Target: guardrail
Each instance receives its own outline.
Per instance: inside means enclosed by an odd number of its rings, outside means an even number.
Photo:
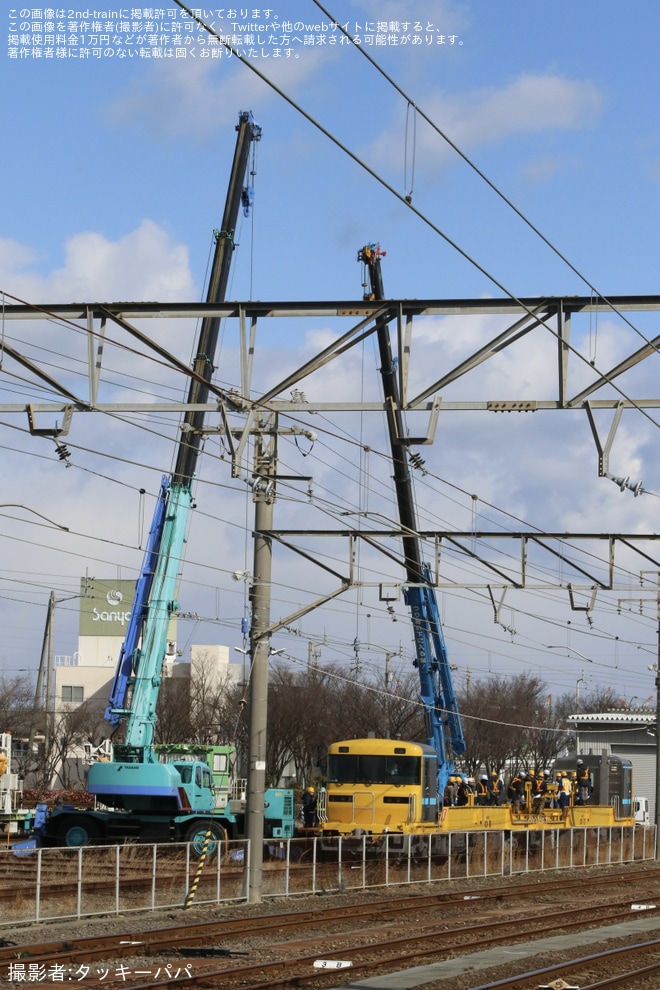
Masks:
[[[655,857],[655,826],[615,826],[604,828],[406,835],[387,834],[375,842],[368,835],[348,839],[319,837],[264,841],[262,897],[281,897],[470,878],[478,878],[647,860]],[[247,900],[248,840],[218,843],[199,870],[199,859],[189,844],[93,846],[75,849],[17,849],[0,851],[0,868],[4,883],[0,892],[0,924],[12,925],[184,907],[194,884],[194,905]]]

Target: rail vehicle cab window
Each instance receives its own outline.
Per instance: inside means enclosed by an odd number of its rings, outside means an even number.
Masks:
[[[630,814],[632,805],[632,765],[627,761],[622,760],[621,771],[620,797],[621,803],[621,809],[624,814]]]
[[[214,773],[227,773],[228,769],[228,757],[226,753],[213,753],[213,769]]]
[[[328,780],[332,782],[343,783],[353,783],[357,781],[358,777],[358,757],[354,754],[329,754],[328,761]]]
[[[421,780],[421,758],[416,756],[349,754],[330,754],[328,761],[328,781],[334,783],[418,785]]]

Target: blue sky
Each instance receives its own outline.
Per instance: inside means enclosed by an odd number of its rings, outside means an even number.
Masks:
[[[204,58],[196,41],[185,58],[38,58],[9,38],[38,20],[11,7],[0,65],[4,152],[0,218],[0,289],[31,302],[201,298],[213,231],[222,215],[239,111],[251,110],[263,130],[256,157],[255,209],[240,229],[229,294],[237,300],[358,299],[362,292],[356,254],[364,242],[379,241],[386,252],[384,286],[391,297],[425,298],[499,296],[502,291],[237,58]],[[330,8],[398,86],[604,295],[657,292],[660,167],[656,6],[647,0],[628,12],[610,1],[362,2]],[[289,56],[251,60],[281,90],[400,195],[411,192],[414,207],[514,295],[586,294],[589,289],[419,117],[415,121],[402,96],[352,47],[292,43]],[[133,424],[74,423],[75,471],[65,471],[48,445],[25,440],[23,419],[1,415],[4,461],[1,502],[25,504],[94,536],[66,539],[55,533],[17,535],[9,512],[3,552],[5,649],[0,654],[7,671],[36,665],[49,587],[69,591],[85,570],[126,576],[137,566],[138,488],[155,489],[157,473],[169,470],[174,432],[164,426],[155,440]],[[596,475],[596,453],[584,419],[562,414],[519,420],[448,415],[426,460],[441,482],[421,485],[421,515],[465,529],[473,519],[470,493],[533,526],[570,531],[656,531],[657,496],[632,497]],[[574,689],[582,655],[598,661],[586,671],[590,682],[643,701],[654,689],[646,664],[655,658],[655,614],[618,616],[615,594],[593,630],[560,599],[519,595],[498,626],[483,595],[441,592],[450,653],[461,678],[502,670],[517,673],[528,663],[558,692]],[[194,641],[240,643],[241,592],[230,573],[246,563],[245,521],[251,510],[244,493],[216,463],[206,476],[221,486],[222,507],[206,505],[214,521],[194,521],[184,608],[216,620],[189,632]],[[351,663],[353,637],[379,645],[363,657],[376,667],[384,649],[410,649],[402,605],[396,630],[355,593],[345,605],[306,618],[299,636],[283,642],[292,656],[307,658],[306,639],[326,639],[322,659]],[[612,470],[642,477],[649,492],[659,492],[656,422],[630,415],[621,429]],[[523,349],[473,387],[498,388],[501,394],[545,394],[542,353]],[[358,505],[356,491],[373,465],[350,474],[351,454],[335,442],[313,468],[335,504]],[[334,330],[329,326],[310,329],[304,342],[273,336],[259,342],[265,366],[290,367],[302,346],[312,353]],[[639,344],[617,320],[602,318],[597,356],[606,368]],[[327,20],[312,2],[292,1],[246,20],[267,25]],[[378,388],[377,361],[369,351],[365,363],[327,378],[323,387],[348,396],[366,378],[372,392]],[[277,610],[292,611],[297,588],[316,582],[282,561]],[[400,22],[389,35],[423,39],[422,44],[368,44],[366,37],[381,22]],[[473,345],[488,328],[472,324],[465,339],[443,340],[440,362]],[[57,652],[74,652],[75,610],[63,605]],[[658,393],[650,361],[629,383],[632,397]],[[182,387],[144,368],[143,387],[155,395]],[[438,329],[427,327],[422,354],[437,355]],[[50,329],[49,348],[68,355],[71,341]],[[246,23],[239,6],[236,19],[210,14],[223,31]],[[22,386],[6,376],[2,402],[16,402]],[[163,19],[185,23],[178,7],[165,0]],[[565,663],[542,646],[570,642]],[[286,520],[302,509],[283,500],[275,510]],[[105,12],[142,12],[107,0]],[[153,328],[171,343],[177,336],[172,326]],[[294,461],[295,471],[308,472],[311,459]],[[383,448],[382,423],[369,434]],[[68,44],[72,31],[68,7],[63,22]],[[127,463],[104,461],[123,452]],[[650,316],[642,331],[656,333]],[[538,625],[539,614],[558,627]]]

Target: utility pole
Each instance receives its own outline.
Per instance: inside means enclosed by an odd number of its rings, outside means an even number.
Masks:
[[[253,492],[255,511],[253,577],[251,591],[252,614],[250,639],[251,659],[251,671],[249,691],[248,787],[246,817],[246,832],[250,851],[247,881],[248,902],[261,903],[262,895],[265,773],[266,769],[267,712],[270,646],[270,613],[272,558],[272,538],[265,535],[273,526],[277,457],[277,416],[263,417],[255,437]]]
[[[655,733],[656,749],[655,802],[655,814],[656,836],[655,856],[656,860],[660,859],[660,734],[660,571],[657,575],[658,588],[657,593],[657,627],[658,657],[655,669],[656,703]]]
[[[50,592],[39,667],[33,705],[33,710],[28,743],[28,761],[33,759],[33,750],[36,731],[36,722],[39,711],[43,712],[45,720],[44,731],[46,760],[49,758],[49,746],[51,731],[50,723],[51,717],[52,665],[53,656],[52,641],[52,627],[55,604],[55,592]],[[44,676],[45,674],[46,685],[44,691]]]
[[[46,757],[49,762],[51,758],[54,736],[55,708],[53,696],[54,680],[54,641],[53,632],[55,608],[56,601],[54,592],[51,591],[48,610],[49,621],[48,634],[48,653],[46,687]],[[49,780],[47,786],[52,785]]]

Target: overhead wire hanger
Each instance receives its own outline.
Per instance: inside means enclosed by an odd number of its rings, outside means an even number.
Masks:
[[[410,205],[412,202],[414,179],[416,151],[416,134],[417,112],[416,106],[410,101],[407,101],[406,114],[404,145],[404,189],[408,190],[405,194],[405,201]],[[408,161],[409,127],[410,115],[411,109],[413,114],[412,121],[412,144],[411,167],[410,185],[408,188]]]

